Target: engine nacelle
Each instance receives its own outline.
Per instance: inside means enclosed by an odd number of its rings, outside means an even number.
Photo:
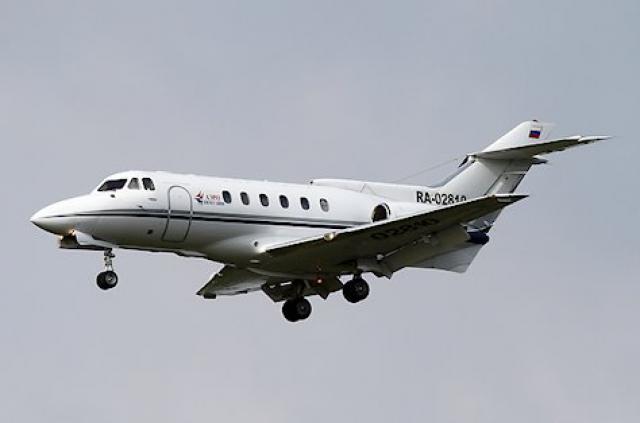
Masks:
[[[472,232],[468,232],[468,234],[469,238],[467,242],[478,245],[484,245],[488,243],[490,239],[488,235],[484,232],[478,231],[470,231]]]
[[[390,217],[391,213],[389,206],[385,203],[381,203],[374,207],[371,217],[372,222],[374,222],[386,220]]]

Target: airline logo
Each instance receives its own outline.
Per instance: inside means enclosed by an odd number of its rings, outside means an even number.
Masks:
[[[221,196],[218,194],[207,194],[201,191],[193,197],[197,202],[202,205],[224,205]]]

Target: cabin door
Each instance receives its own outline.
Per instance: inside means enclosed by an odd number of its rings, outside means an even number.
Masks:
[[[166,227],[162,237],[163,241],[176,242],[181,242],[186,239],[190,229],[193,215],[193,207],[191,195],[188,190],[180,186],[171,186],[168,191],[168,210]]]

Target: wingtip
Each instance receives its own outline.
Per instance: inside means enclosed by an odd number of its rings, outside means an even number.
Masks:
[[[498,202],[511,204],[519,201],[529,197],[529,195],[527,194],[495,194],[494,196]]]
[[[596,135],[594,136],[584,136],[580,137],[580,141],[583,142],[592,142],[608,140],[609,139],[614,138],[614,136],[604,135]]]

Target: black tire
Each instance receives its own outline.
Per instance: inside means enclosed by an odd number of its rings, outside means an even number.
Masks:
[[[286,320],[290,321],[291,322],[296,322],[298,319],[294,307],[294,301],[296,300],[289,300],[285,301],[282,307],[282,313]]]
[[[310,316],[312,309],[310,302],[304,298],[298,298],[296,299],[292,299],[285,301],[282,308],[282,312],[284,316],[288,321],[293,322],[306,319]]]
[[[367,298],[369,294],[370,290],[368,283],[364,279],[360,278],[355,278],[350,281],[344,284],[343,289],[343,295],[346,300],[351,303],[356,303],[361,301]]]
[[[311,303],[305,298],[300,298],[294,301],[294,305],[295,313],[298,319],[298,320],[302,320],[306,319],[310,316],[312,309]]]
[[[100,289],[104,290],[108,290],[113,288],[117,285],[118,281],[118,277],[116,273],[112,271],[105,271],[100,273],[99,273],[96,279],[97,284]]]

